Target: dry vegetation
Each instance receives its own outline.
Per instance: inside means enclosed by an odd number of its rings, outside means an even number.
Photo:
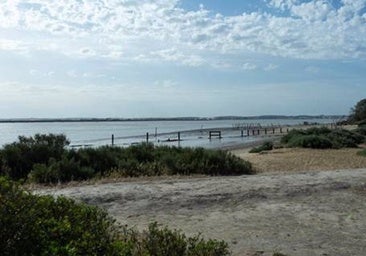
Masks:
[[[248,153],[248,150],[236,150],[232,152],[242,158],[251,162],[255,170],[260,173],[267,172],[292,172],[305,171],[328,170],[347,169],[362,168],[366,168],[366,157],[356,154],[361,150],[356,148],[338,149],[315,149],[293,148],[282,148],[255,154]]]

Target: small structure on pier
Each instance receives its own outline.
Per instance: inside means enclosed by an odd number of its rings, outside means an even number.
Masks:
[[[219,139],[223,138],[221,136],[221,131],[219,130],[212,130],[214,131],[209,131],[209,139],[211,139],[213,137],[218,137]]]

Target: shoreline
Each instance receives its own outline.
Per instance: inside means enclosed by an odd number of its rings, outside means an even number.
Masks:
[[[131,118],[124,118],[110,117],[100,118],[96,117],[76,118],[69,117],[63,118],[4,118],[0,119],[0,123],[27,123],[58,122],[62,123],[63,122],[117,122],[140,121],[209,121],[232,120],[264,120],[293,119],[297,120],[318,119],[337,119],[344,118],[345,115],[260,115],[258,116],[226,116],[204,117],[196,117],[192,116],[182,117],[153,117]]]

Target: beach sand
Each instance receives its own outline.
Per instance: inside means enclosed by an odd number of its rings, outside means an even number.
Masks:
[[[272,255],[273,251],[291,255],[365,255],[366,247],[366,169],[354,170],[318,171],[285,174],[269,173],[247,176],[223,177],[212,177],[148,180],[89,185],[36,189],[34,193],[43,194],[62,195],[104,208],[121,224],[142,230],[147,228],[148,224],[155,221],[170,228],[180,229],[188,235],[200,233],[206,238],[212,238],[227,241],[234,255]]]
[[[231,148],[232,153],[252,163],[258,174],[246,176],[222,177],[164,177],[106,180],[85,184],[77,183],[53,187],[33,187],[34,193],[41,194],[62,195],[104,208],[121,224],[141,230],[146,229],[149,223],[156,221],[161,225],[182,230],[188,235],[200,233],[206,238],[212,238],[227,241],[234,255],[256,256],[261,255],[268,256],[278,251],[287,255],[366,255],[366,157],[357,156],[358,149],[322,150],[283,148],[257,154],[248,153],[249,149],[269,139],[278,140],[278,137],[267,137],[250,145],[246,144],[238,148]]]

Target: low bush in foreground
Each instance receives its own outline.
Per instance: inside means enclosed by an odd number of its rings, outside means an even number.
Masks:
[[[179,231],[166,228],[159,229],[156,223],[152,223],[146,231],[139,233],[131,229],[123,228],[119,229],[115,226],[114,221],[104,210],[61,197],[55,199],[50,196],[39,196],[33,195],[23,190],[16,184],[0,177],[0,241],[1,255],[105,255],[138,256],[152,256],[156,255],[163,256],[220,256],[231,255],[226,242],[214,240],[203,240],[200,235],[192,237],[187,237]]]
[[[105,146],[97,148],[73,149],[67,149],[68,141],[64,135],[35,135],[35,137],[19,137],[19,141],[5,146],[0,152],[0,175],[7,176],[15,180],[30,178],[31,182],[48,183],[65,182],[73,180],[84,180],[96,177],[103,177],[112,173],[126,177],[172,175],[190,175],[194,174],[217,175],[240,175],[253,173],[251,164],[235,156],[229,152],[220,150],[211,150],[200,148],[183,148],[162,146],[158,148],[151,144],[146,144],[137,145],[126,148]]]
[[[365,140],[365,136],[357,130],[353,131],[350,131],[342,129],[337,129],[333,130],[323,127],[321,128],[313,128],[306,130],[292,130],[286,135],[281,139],[281,143],[285,144],[291,147],[296,147],[315,148],[322,149],[333,148],[356,147]]]
[[[265,142],[264,142],[261,146],[253,148],[248,152],[251,153],[259,153],[263,151],[268,151],[273,149],[274,147],[273,142],[269,141]]]
[[[113,226],[114,221],[109,217],[105,211],[94,207],[76,203],[72,200],[61,197],[56,199],[50,196],[34,196],[18,187],[19,186],[0,177],[0,246],[2,255],[118,255],[119,250],[118,245],[117,234]]]

